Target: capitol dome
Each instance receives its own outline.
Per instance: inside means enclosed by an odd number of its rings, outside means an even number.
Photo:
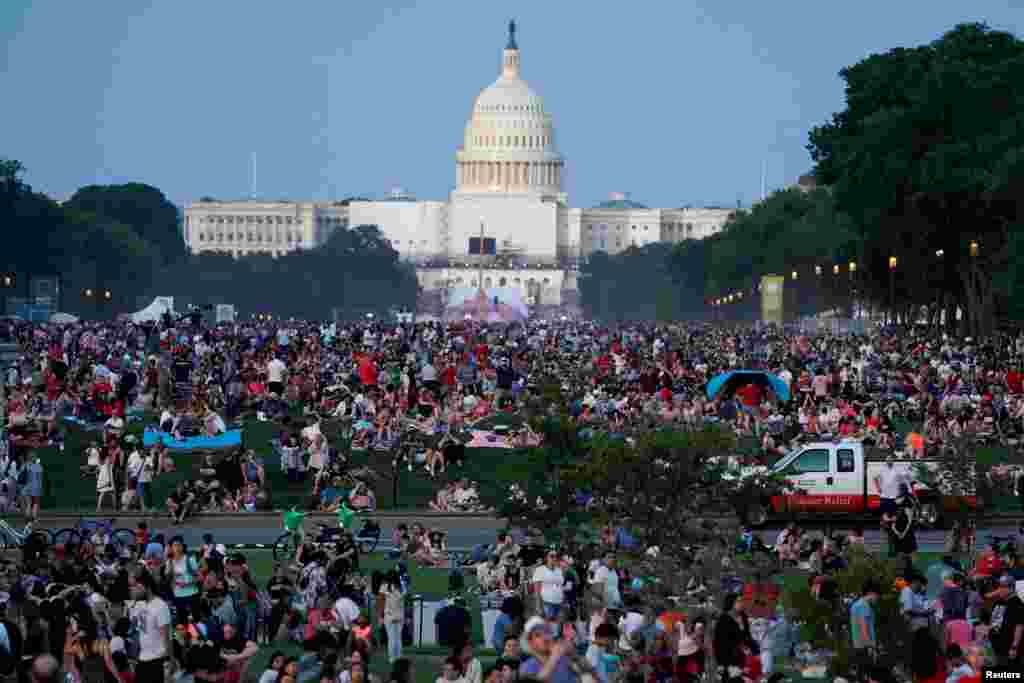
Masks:
[[[563,161],[557,150],[552,119],[544,110],[543,101],[520,76],[520,54],[515,37],[515,23],[510,21],[508,42],[503,52],[502,70],[499,78],[475,99],[469,120],[466,124],[463,145],[457,152],[457,186],[459,190],[473,192],[512,192],[535,191],[545,193],[560,192]]]

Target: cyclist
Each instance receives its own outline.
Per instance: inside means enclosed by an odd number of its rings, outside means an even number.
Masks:
[[[296,552],[295,563],[300,566],[302,565],[301,559],[303,551],[305,539],[305,532],[304,525],[305,513],[296,511],[293,506],[293,509],[283,514],[283,523],[286,531],[292,532],[293,542]]]

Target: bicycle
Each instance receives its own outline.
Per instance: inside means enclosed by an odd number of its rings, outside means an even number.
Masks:
[[[279,535],[273,546],[273,553],[275,561],[283,561],[293,559],[297,554],[302,525],[305,521],[306,513],[292,510],[283,514],[283,524],[285,531]],[[364,519],[361,528],[355,533],[353,538],[360,553],[365,555],[373,552],[378,546],[381,534],[380,525],[370,519]],[[331,526],[325,523],[318,523],[316,536],[311,541],[314,546],[332,546],[340,542],[340,538],[345,529]]]
[[[49,531],[43,530],[33,530],[33,521],[26,522],[25,527],[20,531],[11,526],[5,519],[0,518],[0,550],[31,547],[41,550],[49,546],[53,540]]]
[[[81,518],[76,527],[64,528],[52,534],[52,541],[54,545],[79,546],[84,542],[89,541],[98,532],[119,551],[135,544],[135,533],[131,529],[123,528],[114,529],[116,519],[112,518],[105,521],[92,521]]]

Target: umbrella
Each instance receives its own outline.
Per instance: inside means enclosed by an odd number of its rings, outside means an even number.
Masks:
[[[707,386],[707,395],[710,400],[723,393],[731,394],[741,387],[750,384],[757,384],[772,390],[781,401],[790,401],[790,393],[788,385],[781,379],[775,375],[767,372],[755,370],[738,370],[723,373],[712,379]]]

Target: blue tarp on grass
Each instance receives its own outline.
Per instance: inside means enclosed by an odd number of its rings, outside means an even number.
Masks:
[[[158,443],[163,443],[169,450],[205,450],[222,449],[240,446],[242,441],[242,430],[232,430],[215,437],[199,436],[188,437],[182,440],[176,440],[171,434],[150,430],[145,430],[143,442],[146,447],[154,446]]]

